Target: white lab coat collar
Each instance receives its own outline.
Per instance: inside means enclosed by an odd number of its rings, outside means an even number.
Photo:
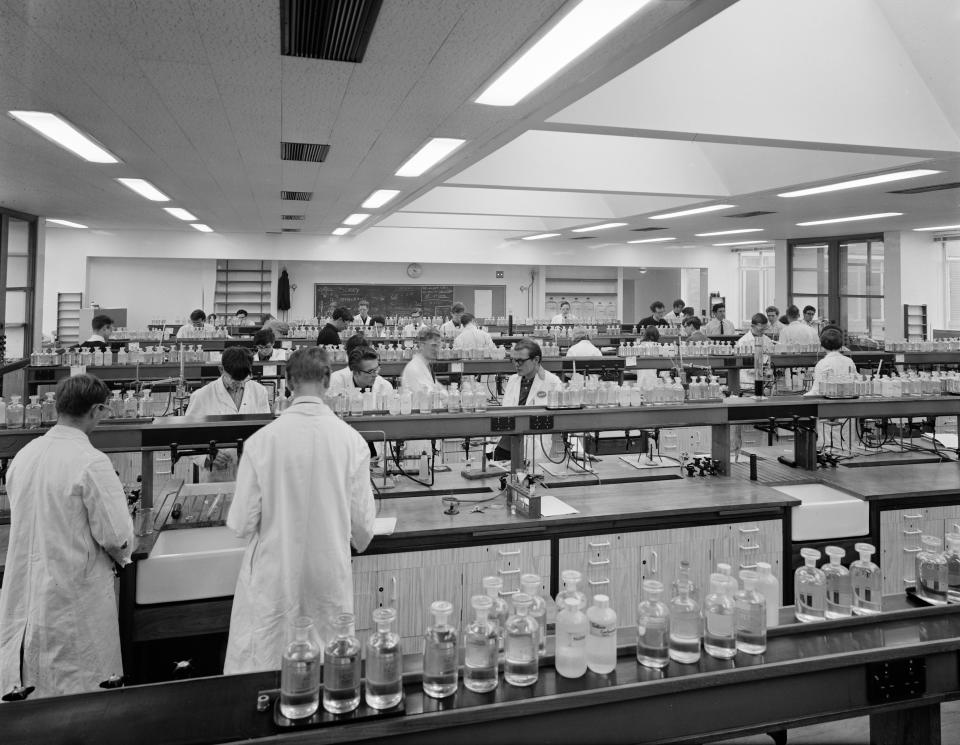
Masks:
[[[535,376],[524,406],[545,406],[547,402],[546,393],[551,390],[558,390],[562,387],[562,383],[556,374],[542,368],[543,378],[539,374]],[[518,406],[521,384],[521,376],[517,372],[508,379],[504,392],[502,406]]]

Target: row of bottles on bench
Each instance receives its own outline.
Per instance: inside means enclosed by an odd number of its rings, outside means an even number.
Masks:
[[[943,542],[935,536],[921,535],[921,547],[915,558],[915,591],[918,596],[932,604],[960,603],[960,533],[947,533],[946,538],[947,549],[943,551]]]
[[[853,615],[869,615],[881,612],[882,579],[881,570],[870,558],[876,551],[872,545],[865,543],[856,543],[855,548],[860,558],[850,564],[849,569],[840,563],[847,551],[837,546],[826,546],[825,551],[830,560],[819,568],[815,565],[822,555],[818,550],[806,547],[800,550],[805,564],[797,569],[795,575],[795,617],[802,622],[812,622],[849,617]]]
[[[199,345],[183,345],[167,348],[159,346],[140,348],[136,346],[122,347],[115,353],[108,349],[81,347],[61,352],[51,349],[31,353],[31,365],[36,366],[82,365],[90,367],[148,364],[179,363],[181,353],[186,363],[208,361],[209,354]]]
[[[31,395],[29,403],[25,406],[21,403],[21,395],[11,395],[9,404],[0,399],[0,425],[10,429],[35,428],[54,425],[57,420],[56,402],[53,392],[48,392],[41,403],[39,395]]]

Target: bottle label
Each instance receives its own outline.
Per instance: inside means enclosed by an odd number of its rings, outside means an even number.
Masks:
[[[561,646],[567,646],[572,647],[584,645],[586,640],[586,634],[580,631],[564,631],[560,638]]]
[[[590,624],[589,632],[591,636],[609,637],[615,634],[617,629],[615,625],[609,625],[591,621]]]

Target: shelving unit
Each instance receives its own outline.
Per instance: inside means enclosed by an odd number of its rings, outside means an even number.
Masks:
[[[581,320],[608,320],[616,317],[618,297],[616,268],[582,268],[582,274],[575,276],[554,276],[548,268],[544,285],[545,314],[549,317],[559,312],[559,305],[564,300],[570,301],[572,315]]]
[[[928,328],[927,305],[916,305],[904,304],[903,309],[903,324],[904,338],[909,341],[923,341],[928,339]]]
[[[82,292],[63,292],[58,294],[57,321],[57,335],[61,347],[80,343],[79,317],[82,301]]]
[[[241,308],[252,314],[264,314],[270,312],[271,276],[270,263],[266,261],[248,260],[218,260],[217,265],[217,272],[214,303],[214,313],[223,316],[230,316]]]

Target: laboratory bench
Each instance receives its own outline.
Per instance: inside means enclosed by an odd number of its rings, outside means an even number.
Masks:
[[[480,695],[460,686],[454,695],[439,701],[423,695],[418,657],[405,658],[403,710],[375,713],[363,706],[354,714],[323,718],[325,726],[282,729],[274,724],[272,707],[257,711],[257,697],[265,693],[272,705],[278,695],[279,671],[204,678],[0,705],[0,725],[5,745],[45,742],[95,742],[101,745],[199,745],[238,741],[261,743],[338,743],[358,741],[399,744],[468,742],[635,743],[693,743],[765,732],[775,734],[774,742],[787,743],[786,728],[853,717],[870,716],[871,742],[877,745],[940,745],[940,703],[960,698],[960,606],[914,607],[903,595],[884,598],[884,614],[811,624],[788,623],[769,632],[766,654],[719,661],[703,654],[697,664],[670,663],[663,671],[640,666],[635,659],[635,636],[628,619],[621,619],[616,670],[604,676],[588,672],[579,679],[564,679],[554,670],[551,638],[535,684],[521,689],[502,682],[494,691]]]

